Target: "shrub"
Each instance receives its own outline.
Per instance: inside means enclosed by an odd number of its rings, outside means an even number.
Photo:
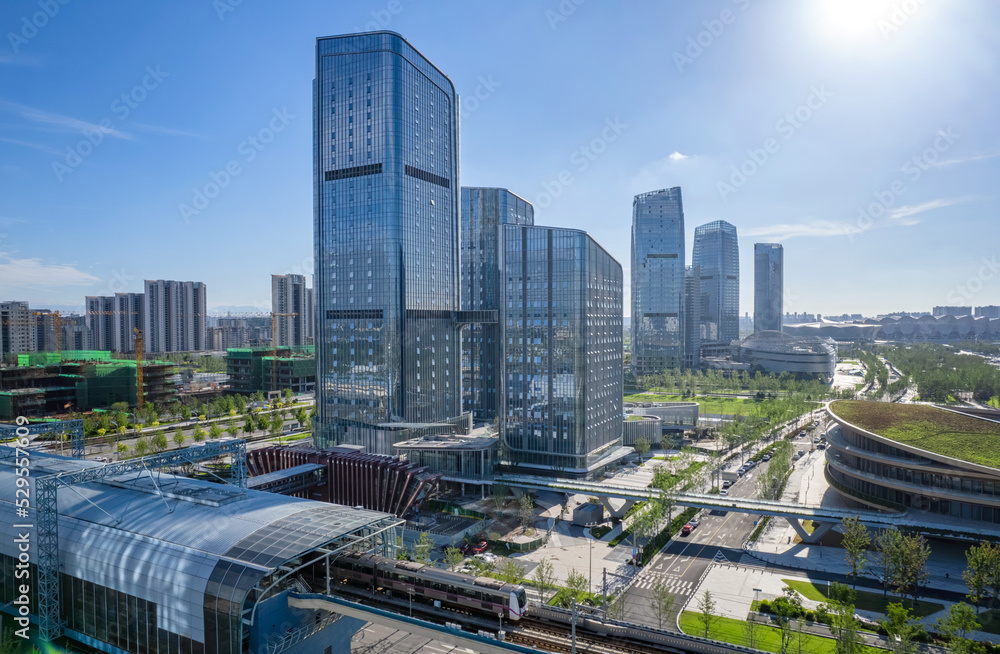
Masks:
[[[758,602],[757,611],[761,613],[771,613],[771,605],[769,600],[765,599]]]

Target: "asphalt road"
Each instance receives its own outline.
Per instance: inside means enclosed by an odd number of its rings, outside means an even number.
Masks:
[[[759,516],[735,512],[711,511],[703,510],[699,517],[701,524],[687,537],[676,535],[661,552],[656,555],[640,573],[638,579],[626,594],[626,620],[660,628],[652,606],[652,586],[658,577],[666,582],[668,590],[675,596],[671,614],[663,621],[662,628],[675,629],[677,614],[688,601],[698,581],[714,561],[755,565],[757,561],[748,556],[743,561],[742,543],[752,531]],[[748,498],[756,497],[756,481],[763,467],[769,465],[765,463],[757,466],[736,482],[728,491],[729,496]]]

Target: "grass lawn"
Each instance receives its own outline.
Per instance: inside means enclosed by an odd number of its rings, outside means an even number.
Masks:
[[[857,590],[856,609],[876,612],[884,614],[886,603],[901,603],[905,606],[909,607],[909,601],[890,594],[884,598],[882,594]],[[827,588],[825,584],[817,585],[808,581],[788,579],[781,580],[808,599],[826,603],[829,599],[826,594]],[[913,610],[913,614],[917,617],[925,617],[939,611],[944,610],[944,605],[924,600],[918,601]]]
[[[623,397],[625,402],[643,403],[666,402],[687,402],[696,401],[700,406],[700,413],[739,415],[748,414],[751,407],[755,402],[746,398],[727,398],[705,397],[684,398],[678,395],[647,394],[641,393]]]
[[[859,362],[855,360],[843,360],[839,363],[850,365],[859,365]]]
[[[901,443],[943,455],[1000,469],[1000,425],[987,421],[949,412],[926,405],[917,405],[841,400],[832,403],[831,408],[836,415],[866,430]]]
[[[747,641],[744,621],[717,616],[709,632],[709,638],[737,645],[746,646]],[[835,643],[833,639],[803,633],[802,651],[812,654],[835,654]],[[758,627],[756,649],[773,652],[780,652],[780,629],[762,625]],[[701,614],[694,611],[683,611],[680,620],[681,630],[685,633],[698,636],[704,636],[704,627],[699,618]],[[793,643],[792,650],[797,649]]]
[[[978,619],[981,625],[981,631],[994,634],[1000,634],[1000,611],[996,610],[990,610],[986,611],[981,611],[978,617]]]

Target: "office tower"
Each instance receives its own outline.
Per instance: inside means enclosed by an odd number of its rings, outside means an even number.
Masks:
[[[135,330],[143,330],[145,326],[144,312],[145,308],[144,293],[116,293],[113,299],[114,313],[112,320],[112,351],[124,353],[135,353],[136,334]]]
[[[375,453],[390,454],[392,443],[409,437],[406,432],[429,424],[462,423],[459,330],[459,237],[458,98],[451,80],[398,34],[379,32],[317,39],[314,93],[314,202],[317,384],[317,418],[314,423],[314,442],[321,448],[340,443],[363,445]]]
[[[0,359],[5,359],[12,355],[29,353],[36,350],[36,332],[32,315],[27,302],[19,301],[0,302]]]
[[[754,332],[769,330],[781,332],[783,321],[783,248],[782,244],[766,243],[755,243],[754,248]]]
[[[114,350],[114,330],[115,298],[111,296],[87,296],[85,299],[86,323],[90,331],[90,341],[93,349],[110,351]]]
[[[692,263],[701,268],[701,290],[703,299],[702,336],[708,340],[727,345],[732,341],[739,339],[739,254],[736,228],[726,221],[714,221],[695,228]]]
[[[945,316],[955,316],[953,317],[969,316],[973,316],[973,310],[971,306],[935,306],[932,310],[932,314],[934,317]]]
[[[275,315],[275,325],[278,333],[272,336],[278,346],[300,346],[308,343],[310,336],[308,327],[312,319],[311,290],[307,288],[305,275],[288,274],[288,275],[271,275],[272,311]]]
[[[305,295],[304,307],[305,315],[305,344],[313,344],[315,335],[315,296],[313,288],[305,288]]]
[[[700,268],[696,266],[687,266],[685,270],[684,287],[684,309],[683,313],[684,323],[684,366],[690,368],[697,368],[700,363],[700,347],[701,343],[700,322],[700,316],[702,315],[700,281]]]
[[[682,367],[684,358],[684,273],[685,269],[684,222],[681,188],[675,187],[636,195],[633,202],[631,246],[631,299],[632,367],[636,376],[664,374],[667,370]]]
[[[208,348],[207,333],[206,286],[200,282],[184,282],[168,280],[145,280],[144,309],[144,351],[152,353],[200,351]]]
[[[975,307],[975,317],[984,317],[992,319],[1000,319],[1000,306],[994,305],[987,306]]]
[[[503,224],[533,225],[533,207],[529,202],[505,189],[462,187],[461,192],[461,301],[463,310],[478,310],[499,311],[503,300],[502,274],[500,268]],[[501,327],[495,323],[470,325],[462,331],[462,411],[472,412],[476,420],[491,421],[497,418],[502,399]]]
[[[503,274],[506,296],[501,308],[505,365],[502,463],[519,471],[591,478],[630,450],[620,448],[622,429],[622,340],[623,282],[621,265],[587,234],[577,230],[525,225],[504,225]]]

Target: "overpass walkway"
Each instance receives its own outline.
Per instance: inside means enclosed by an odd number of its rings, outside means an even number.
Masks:
[[[748,514],[774,516],[786,519],[802,540],[807,543],[815,543],[845,518],[859,518],[861,522],[870,527],[885,528],[897,528],[903,526],[912,526],[904,513],[887,513],[865,510],[820,507],[776,501],[709,494],[680,492],[673,495],[673,504],[678,505],[713,510],[734,511]],[[604,482],[599,483],[567,479],[512,475],[502,475],[495,480],[512,488],[529,490],[584,494],[598,497],[605,505],[608,498],[626,499],[625,511],[636,502],[648,500],[664,494],[659,489],[641,488]],[[814,521],[815,528],[811,534],[802,525],[802,520]]]

